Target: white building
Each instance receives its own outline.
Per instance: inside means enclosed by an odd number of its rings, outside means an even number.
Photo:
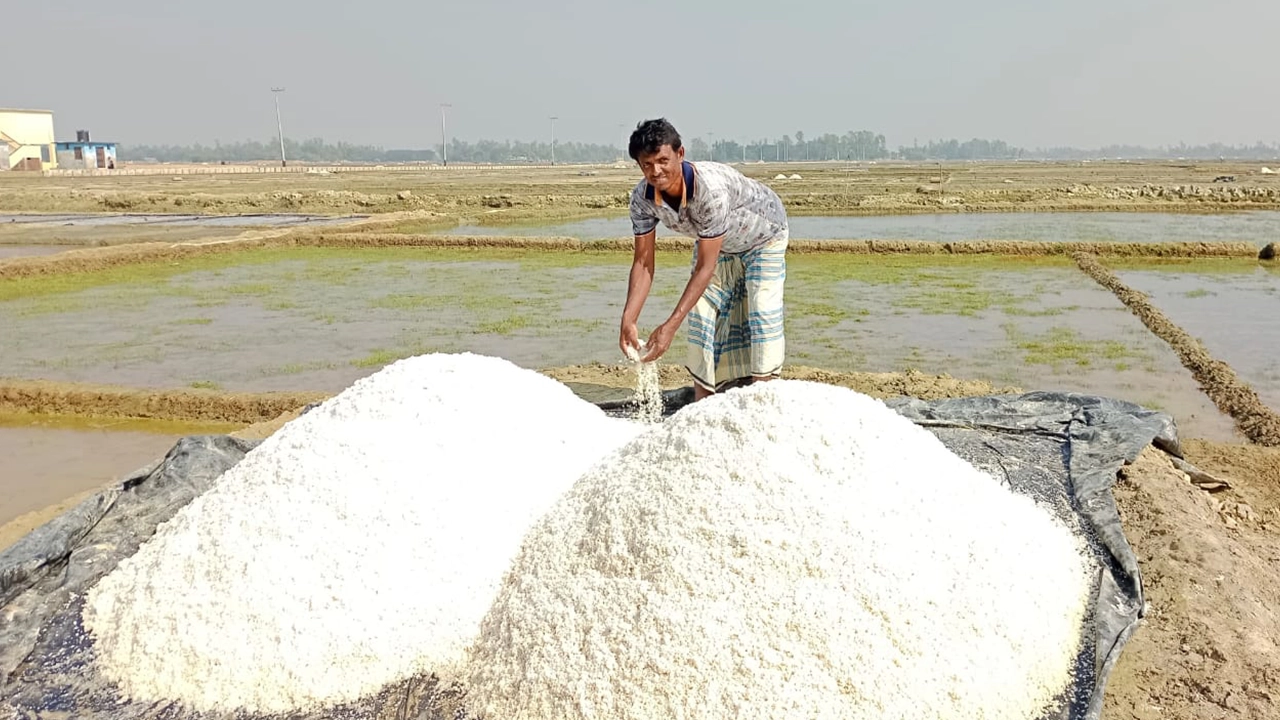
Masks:
[[[57,168],[58,164],[52,112],[42,110],[0,109],[0,171],[11,170],[30,170],[37,171]]]

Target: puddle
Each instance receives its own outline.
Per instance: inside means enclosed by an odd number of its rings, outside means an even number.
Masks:
[[[42,418],[34,421],[31,416],[0,416],[0,455],[5,458],[5,472],[0,478],[0,525],[68,498],[106,485],[162,457],[183,435],[201,432],[228,432],[233,428],[221,426],[207,428],[166,423],[128,422],[77,419],[66,421]]]
[[[1160,310],[1173,322],[1205,345],[1210,354],[1230,365],[1240,378],[1253,387],[1263,402],[1273,409],[1280,410],[1280,311],[1280,275],[1260,268],[1234,273],[1207,273],[1188,268],[1176,269],[1118,271],[1118,276],[1129,286],[1149,295]]]
[[[465,260],[440,260],[442,253],[419,250],[298,250],[283,254],[284,260],[175,274],[143,284],[106,286],[75,292],[0,302],[0,321],[20,342],[0,343],[0,376],[171,388],[204,387],[246,391],[295,390],[339,391],[398,357],[426,352],[472,352],[501,356],[529,368],[597,362],[618,363],[617,326],[626,290],[627,260],[621,256],[565,257],[531,254],[522,262],[509,253],[468,253]],[[1187,436],[1232,439],[1232,424],[1209,403],[1173,354],[1111,295],[1064,261],[1011,263],[989,260],[794,256],[788,278],[788,362],[841,370],[889,371],[907,368],[1039,389],[1063,389],[1118,397],[1173,413]],[[688,275],[688,260],[666,256],[640,321],[646,333],[669,314]],[[678,364],[684,352],[683,332],[668,359]]]
[[[0,259],[15,257],[27,257],[52,254],[76,248],[78,246],[58,245],[4,245],[0,244]]]
[[[322,225],[343,223],[368,216],[343,216],[339,217],[295,214],[250,214],[225,216],[182,214],[129,214],[113,215],[91,214],[21,214],[0,214],[0,223],[21,224],[54,224],[66,226],[156,225],[192,225],[214,227],[223,226],[254,227],[259,226]]]
[[[794,216],[789,219],[791,238],[830,239],[880,239],[950,241],[979,239],[988,240],[1160,242],[1193,241],[1247,241],[1262,246],[1280,236],[1280,211],[1258,211],[1217,215],[1198,215],[1158,213],[963,213],[859,217],[821,216]],[[466,225],[439,231],[435,234],[560,236],[587,239],[627,237],[632,233],[629,218],[620,217],[591,219],[551,225],[489,226]],[[673,236],[672,232],[660,226],[658,236]]]

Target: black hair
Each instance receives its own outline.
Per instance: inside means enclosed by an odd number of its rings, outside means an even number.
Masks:
[[[638,160],[640,155],[648,155],[658,152],[664,145],[668,145],[674,150],[678,150],[682,147],[681,137],[673,125],[664,118],[641,121],[630,137],[628,152],[632,160]]]

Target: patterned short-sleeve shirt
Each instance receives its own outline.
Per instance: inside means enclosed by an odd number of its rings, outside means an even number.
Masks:
[[[634,234],[643,235],[655,229],[659,222],[677,233],[695,238],[712,238],[724,236],[721,253],[738,254],[755,249],[789,232],[787,216],[779,196],[765,184],[747,177],[730,166],[713,162],[687,162],[683,164],[685,179],[685,195],[678,209],[674,208],[646,180],[641,180],[633,190],[630,200],[630,215]]]

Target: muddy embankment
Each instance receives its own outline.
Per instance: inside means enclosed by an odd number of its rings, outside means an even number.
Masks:
[[[1026,256],[1066,256],[1080,250],[1108,257],[1157,258],[1257,258],[1260,250],[1250,242],[1177,242],[1165,243],[1065,242],[981,240],[947,242],[925,241],[792,239],[787,246],[790,253],[963,255],[980,254]],[[566,237],[471,236],[380,233],[320,232],[298,240],[296,244],[355,247],[411,247],[537,249],[542,250],[631,252],[633,245],[632,238],[585,240]],[[657,249],[667,251],[687,251],[692,249],[693,240],[681,237],[663,237],[656,240]]]
[[[468,248],[586,252],[631,252],[631,238],[586,241],[567,237],[466,236],[404,234],[384,232],[329,232],[311,231],[257,235],[227,240],[185,243],[145,243],[78,249],[50,255],[0,259],[0,280],[97,271],[128,265],[177,261],[195,257],[262,248],[313,247],[377,248],[382,247]],[[823,240],[795,239],[789,243],[789,253],[877,254],[1067,256],[1080,251],[1103,257],[1146,258],[1245,258],[1274,257],[1274,244],[1260,252],[1256,246],[1248,242],[1098,243],[1015,241],[972,241],[950,242],[877,240]],[[666,237],[657,240],[657,249],[665,251],[689,251],[692,247],[691,239]]]
[[[317,392],[234,393],[206,390],[130,388],[35,380],[0,379],[0,413],[202,422],[209,421],[276,427],[308,404],[328,399],[329,394]],[[877,398],[909,396],[927,399],[973,396],[1018,391],[1011,387],[998,387],[989,383],[917,372],[893,373],[835,372],[796,365],[783,371],[785,377],[846,386]],[[540,372],[561,382],[594,384],[622,389],[634,387],[635,377],[628,366],[584,365],[544,369]],[[676,365],[661,366],[662,385],[669,388],[688,385],[688,372]]]
[[[112,190],[70,186],[15,187],[0,197],[0,211],[213,213],[218,214],[275,212],[378,213],[425,211],[467,215],[495,211],[549,217],[559,213],[589,210],[625,210],[636,175],[629,170],[581,182],[549,170],[524,174],[496,171],[453,183],[436,182],[437,178],[396,173],[397,177],[335,174],[302,175],[271,180],[275,187],[252,193],[209,186],[212,176],[142,180]],[[833,214],[864,215],[957,212],[1093,211],[1216,212],[1280,209],[1280,188],[1269,184],[1186,182],[1070,182],[1073,171],[1059,167],[1069,177],[1005,179],[999,166],[977,172],[947,173],[939,180],[921,168],[886,174],[814,171],[801,180],[775,181],[767,169],[747,169],[775,188],[793,214]]]
[[[1142,293],[1130,288],[1093,256],[1083,251],[1072,255],[1080,269],[1114,294],[1156,335],[1166,342],[1178,355],[1183,365],[1191,372],[1205,393],[1221,411],[1232,417],[1242,434],[1257,445],[1280,447],[1280,415],[1263,403],[1253,389],[1238,377],[1229,365],[1212,357],[1203,344],[1172,322]]]
[[[1,379],[0,384],[0,413],[8,413],[203,422],[227,422],[247,425],[272,420],[283,414],[325,398],[326,394],[309,392],[231,393],[206,390],[154,389],[120,387],[33,380]]]

